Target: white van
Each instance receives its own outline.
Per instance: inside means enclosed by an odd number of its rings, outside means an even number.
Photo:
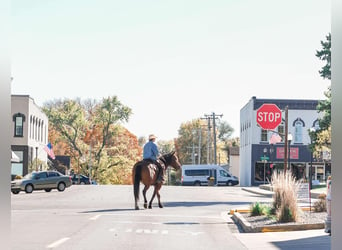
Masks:
[[[220,166],[216,165],[182,165],[182,174],[181,181],[182,185],[187,186],[192,185],[199,186],[204,185],[208,185],[210,180],[213,185],[225,185],[229,186],[238,185],[239,181],[237,177],[232,175],[225,169]]]

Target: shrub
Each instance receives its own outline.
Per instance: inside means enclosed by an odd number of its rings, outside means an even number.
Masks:
[[[317,212],[325,212],[327,211],[326,196],[325,194],[320,194],[318,198],[320,199],[318,200],[314,203],[314,211]]]
[[[298,216],[297,193],[300,181],[296,181],[290,170],[286,174],[274,172],[272,176],[271,184],[274,192],[273,199],[273,204],[272,210],[277,216],[277,220],[280,222],[290,222],[297,221]]]
[[[251,205],[251,216],[270,215],[268,214],[270,214],[270,210],[269,206],[268,206],[265,204],[261,204],[258,202],[257,202]]]

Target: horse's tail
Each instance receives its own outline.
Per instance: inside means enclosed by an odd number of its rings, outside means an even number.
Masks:
[[[141,171],[142,167],[141,164],[136,164],[134,168],[135,168],[135,174],[133,178],[134,178],[134,196],[136,200],[139,200],[140,185],[141,175]]]

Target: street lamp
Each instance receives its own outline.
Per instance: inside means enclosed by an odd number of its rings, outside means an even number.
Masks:
[[[264,158],[263,162],[264,160],[264,183],[265,185],[265,181],[266,167],[266,160],[267,162],[266,158],[267,148],[265,148],[263,149],[264,155],[263,159]]]
[[[288,136],[287,140],[288,138],[288,168],[291,172],[292,171],[291,168],[290,161],[291,155],[290,156],[291,149],[290,151],[291,143],[291,142],[293,138],[291,133],[289,133]]]
[[[309,182],[310,191],[312,188],[312,180],[313,168],[312,164],[313,166],[313,144],[314,142],[312,138],[312,134],[317,130],[313,127],[312,127],[309,129],[310,143],[311,158],[310,161],[311,161],[309,173],[309,178],[310,184]]]

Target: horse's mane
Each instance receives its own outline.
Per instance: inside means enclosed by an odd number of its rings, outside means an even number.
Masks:
[[[165,163],[163,164],[165,164],[171,160],[171,158],[175,153],[175,151],[172,151],[168,153],[162,155],[159,159]]]

